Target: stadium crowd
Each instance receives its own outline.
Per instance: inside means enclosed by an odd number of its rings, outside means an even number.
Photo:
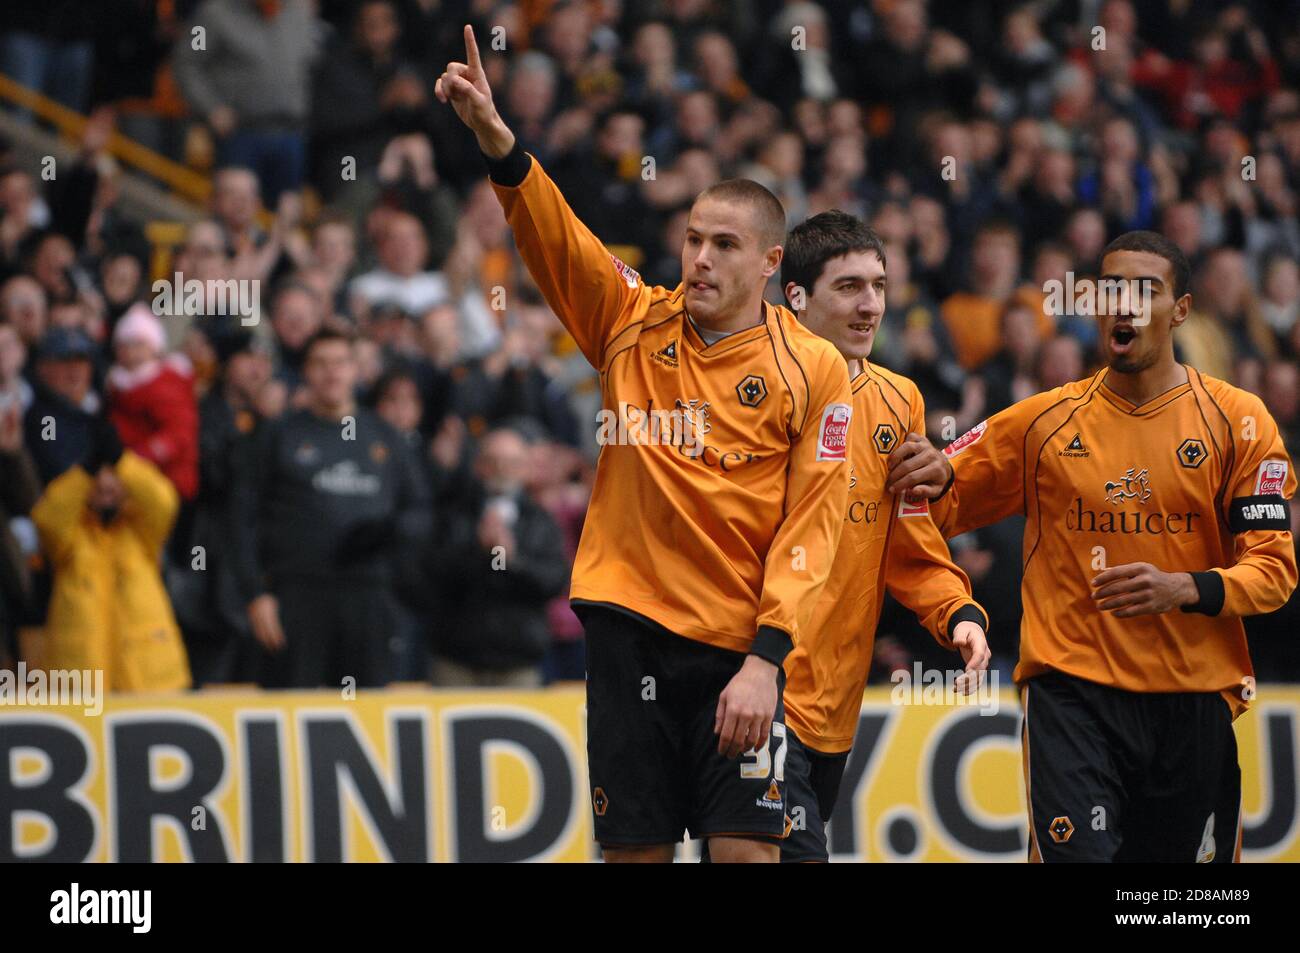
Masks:
[[[118,689],[252,680],[271,687],[428,680],[440,685],[531,685],[583,676],[581,628],[565,596],[594,466],[599,382],[524,272],[473,140],[431,96],[432,79],[461,54],[460,24],[475,23],[502,113],[596,235],[649,282],[675,286],[691,197],[726,176],[756,178],[782,199],[790,226],[831,207],[864,217],[888,243],[888,310],[872,359],[917,381],[926,401],[929,436],[941,445],[1014,401],[1097,369],[1096,329],[1087,315],[1044,306],[1049,288],[1094,275],[1100,249],[1119,232],[1152,227],[1174,238],[1193,262],[1193,315],[1175,337],[1183,361],[1262,395],[1294,454],[1300,432],[1300,4],[1196,0],[820,0],[518,0],[124,0],[119,4],[53,0],[0,11],[0,72],[91,117],[75,164],[48,181],[4,144],[0,167],[0,610],[9,659],[58,660],[61,645],[103,644]],[[143,225],[121,211],[120,170],[105,151],[112,128],[212,175],[212,197],[160,276]],[[1021,527],[1011,520],[951,542],[993,622],[989,640],[1005,677],[1016,659]],[[1259,678],[1300,681],[1296,597],[1284,610],[1248,623]],[[250,314],[192,313],[151,288],[153,278],[256,283]],[[881,620],[876,673],[948,659],[895,604]]]

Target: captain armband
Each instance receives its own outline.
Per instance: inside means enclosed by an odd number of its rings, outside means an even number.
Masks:
[[[1229,526],[1233,533],[1240,533],[1262,530],[1276,530],[1285,531],[1290,529],[1290,502],[1279,495],[1255,495],[1244,497],[1234,498],[1228,506]]]

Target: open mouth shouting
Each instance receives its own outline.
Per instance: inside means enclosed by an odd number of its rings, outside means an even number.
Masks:
[[[1136,330],[1129,324],[1124,322],[1114,324],[1111,329],[1109,340],[1109,347],[1112,355],[1123,355],[1129,353],[1135,345],[1137,334]]]

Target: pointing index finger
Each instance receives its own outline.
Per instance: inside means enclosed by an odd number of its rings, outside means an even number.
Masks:
[[[464,29],[464,34],[466,49],[466,61],[468,66],[473,70],[481,69],[481,62],[473,28],[472,26],[467,24]]]

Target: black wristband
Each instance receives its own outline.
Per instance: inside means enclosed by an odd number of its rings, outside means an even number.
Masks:
[[[1222,609],[1225,601],[1225,591],[1222,577],[1219,573],[1211,571],[1190,573],[1198,593],[1198,601],[1181,607],[1181,611],[1187,613],[1199,613],[1211,616],[1217,616]]]
[[[484,158],[487,166],[490,179],[495,183],[505,187],[516,187],[521,184],[531,168],[532,157],[524,151],[517,137],[510,153],[499,159],[494,159],[484,154]]]
[[[947,481],[944,485],[939,494],[935,499],[935,501],[941,499],[949,492],[955,481],[955,468],[949,461],[950,475]]]
[[[793,643],[791,636],[778,628],[764,625],[760,626],[751,646],[749,653],[770,662],[780,669],[786,656],[792,651]]]
[[[946,632],[948,640],[952,642],[956,626],[962,622],[968,621],[976,623],[987,633],[989,627],[986,615],[978,605],[972,602],[962,606],[951,615],[949,619]]]

